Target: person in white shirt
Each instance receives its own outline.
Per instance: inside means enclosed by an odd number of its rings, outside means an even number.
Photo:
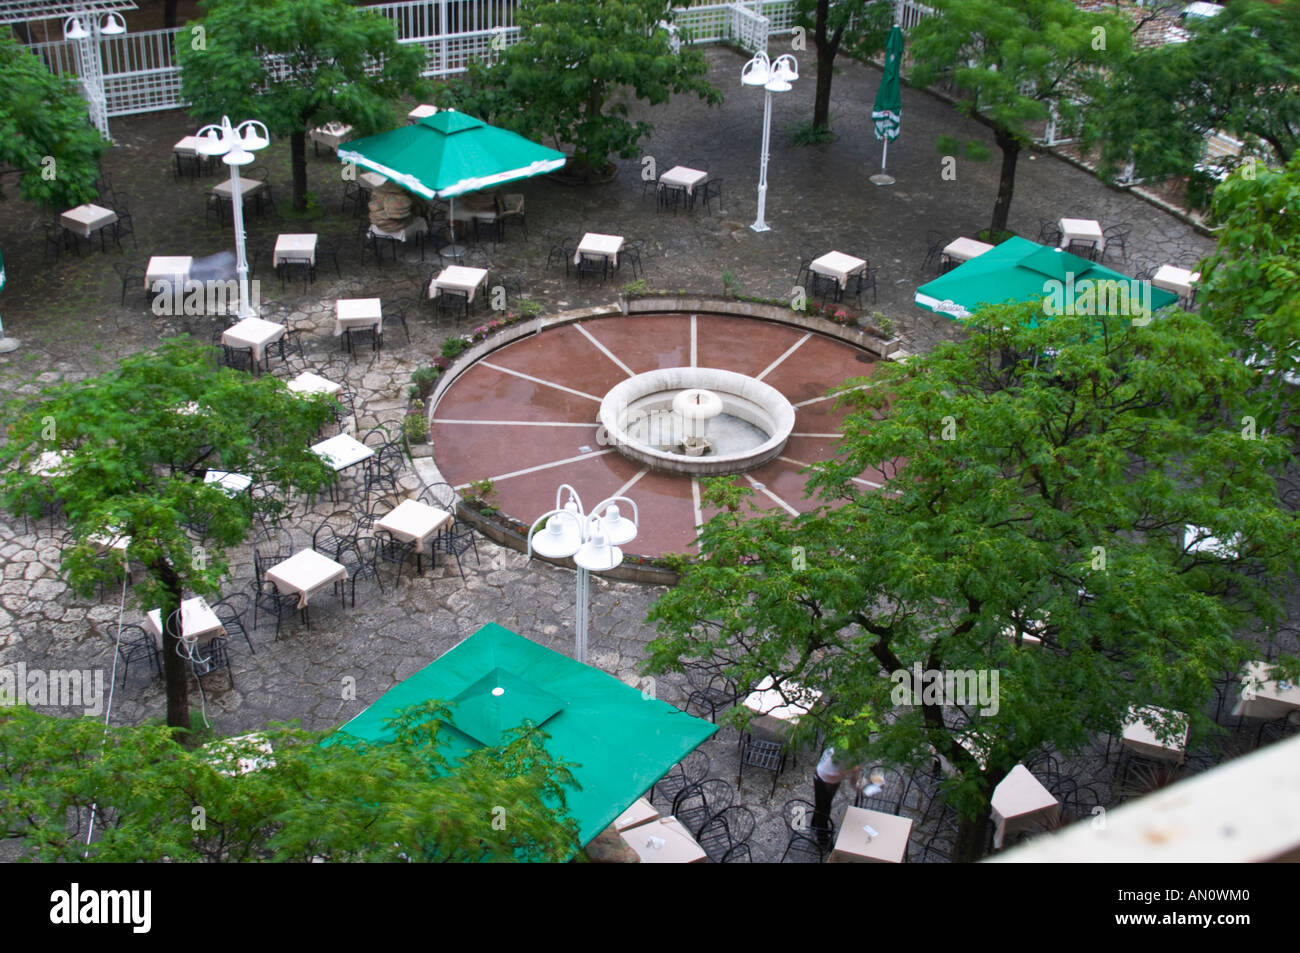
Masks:
[[[833,801],[841,783],[847,778],[851,780],[855,787],[859,785],[862,770],[860,765],[842,763],[836,759],[834,747],[829,747],[824,750],[814,773],[814,804],[813,825],[819,845],[823,848],[829,848],[831,844],[831,831],[830,812]]]

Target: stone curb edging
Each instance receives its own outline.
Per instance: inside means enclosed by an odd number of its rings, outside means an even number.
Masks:
[[[455,358],[440,376],[426,402],[429,431],[440,399],[460,375],[488,354],[518,340],[552,328],[593,318],[617,315],[660,313],[698,313],[743,316],[785,324],[839,339],[875,355],[880,360],[890,360],[880,350],[892,342],[875,342],[877,347],[868,346],[865,328],[852,330],[827,319],[800,314],[784,307],[698,295],[688,296],[649,295],[629,297],[620,296],[620,304],[570,310],[548,317],[540,316],[504,327],[468,348]],[[457,515],[494,542],[520,552],[527,552],[527,538],[512,527],[465,504],[463,500],[457,502]],[[642,564],[625,563],[616,569],[598,574],[608,578],[644,584],[674,586],[679,580],[678,574],[670,569]],[[567,568],[575,568],[571,559],[548,561]]]

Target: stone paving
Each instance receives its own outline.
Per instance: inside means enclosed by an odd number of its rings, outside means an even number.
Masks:
[[[742,57],[724,48],[711,48],[712,79],[728,96],[720,109],[681,99],[667,109],[631,108],[658,125],[643,149],[663,169],[678,163],[702,167],[723,180],[724,214],[660,213],[642,191],[639,160],[622,160],[614,182],[582,190],[545,179],[517,186],[527,196],[529,238],[487,247],[495,270],[519,277],[525,292],[551,310],[610,302],[617,287],[583,287],[546,263],[549,230],[576,237],[589,229],[645,239],[647,282],[651,288],[721,293],[723,271],[733,272],[742,295],[787,295],[800,257],[835,248],[868,257],[881,273],[878,310],[892,317],[906,348],[921,351],[956,332],[950,321],[912,307],[928,230],[971,235],[988,221],[998,163],[959,163],[957,182],[943,182],[933,140],[941,132],[984,139],[983,131],[931,97],[905,88],[903,137],[890,149],[890,170],[900,181],[889,190],[866,183],[880,157],[867,114],[879,73],[844,60],[834,82],[833,115],[839,141],[801,150],[793,146],[789,129],[811,115],[813,62],[803,53],[805,80],[775,101],[766,235],[751,233],[762,109],[759,96],[738,86]],[[487,621],[497,621],[559,651],[571,650],[574,577],[479,538],[479,565],[468,555],[463,582],[453,563],[378,589],[362,587],[355,610],[321,596],[313,605],[310,633],[293,624],[278,642],[265,624],[253,633],[257,654],[233,642],[235,689],[225,691],[223,675],[210,677],[206,708],[217,734],[238,734],[276,720],[299,719],[310,729],[336,727]],[[143,263],[152,254],[209,254],[228,247],[230,227],[204,223],[203,196],[215,179],[174,182],[170,146],[195,125],[180,113],[163,113],[113,121],[119,144],[104,162],[119,193],[130,197],[140,248],[42,261],[41,222],[51,217],[10,196],[0,208],[0,245],[5,252],[10,284],[0,296],[6,332],[24,342],[20,351],[0,357],[4,392],[28,394],[51,382],[94,375],[180,326],[145,312],[137,292],[119,307],[120,286],[111,266],[122,259]],[[338,164],[324,157],[309,160],[311,187],[326,209],[308,222],[289,218],[287,143],[280,141],[260,159],[270,167],[280,213],[249,221],[266,314],[305,328],[308,365],[341,358],[340,341],[330,335],[332,300],[339,295],[415,296],[434,266],[412,252],[396,263],[358,265],[355,254],[356,218],[339,213]],[[47,522],[31,529],[4,517],[0,522],[0,661],[52,668],[111,667],[117,601],[73,598],[59,576],[59,551]],[[1134,224],[1130,256],[1175,261],[1209,251],[1210,243],[1182,223],[1056,159],[1023,156],[1011,226],[1036,238],[1039,220],[1073,213]],[[409,372],[434,354],[449,329],[435,325],[428,307],[409,322],[410,342],[390,322],[381,353],[363,352],[341,372],[361,397],[354,426],[358,431],[402,417]],[[594,579],[590,661],[630,682],[652,633],[642,620],[660,590]],[[282,288],[270,272],[269,251],[277,231],[315,231],[345,241],[341,278],[324,262],[315,285]],[[746,776],[743,800],[760,816],[755,859],[778,860],[786,839],[777,810],[788,797],[811,798],[811,753],[805,752],[768,797],[768,775]],[[161,686],[134,670],[114,699],[113,722],[134,723],[164,714]],[[728,728],[705,745],[717,775],[736,781],[736,734]],[[300,547],[334,504],[323,501],[296,510],[292,522]],[[236,550],[228,592],[247,588],[252,576],[251,549]],[[668,676],[657,683],[660,698],[683,704],[682,679]],[[344,678],[356,678],[356,700],[343,699]],[[127,605],[125,621],[141,621],[140,607]],[[414,489],[421,477],[409,473],[403,488]]]

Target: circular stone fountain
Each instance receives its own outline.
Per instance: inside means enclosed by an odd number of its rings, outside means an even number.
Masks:
[[[781,453],[794,427],[795,409],[778,390],[752,377],[718,368],[678,367],[649,371],[623,380],[604,395],[598,416],[601,427],[597,441],[616,447],[622,455],[657,470],[701,476],[729,474],[747,471],[771,461]]]

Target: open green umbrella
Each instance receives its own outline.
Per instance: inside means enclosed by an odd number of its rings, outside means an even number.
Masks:
[[[875,185],[891,185],[896,181],[885,173],[888,143],[899,135],[901,123],[901,86],[900,73],[904,44],[903,32],[898,25],[894,25],[889,35],[886,48],[886,57],[880,85],[873,107],[872,114],[875,138],[883,140],[881,172],[870,179]]]
[[[397,129],[348,142],[337,150],[340,161],[349,161],[380,174],[425,199],[439,198],[452,200],[456,196],[561,169],[567,160],[563,153],[535,143],[511,131],[494,127],[466,114],[447,109]]]
[[[1177,301],[1175,294],[1152,286],[1149,281],[1138,281],[1097,263],[1014,236],[999,245],[917,289],[913,301],[920,307],[955,318],[967,317],[982,305],[1043,300],[1045,314],[1119,314],[1149,317],[1150,313]]]
[[[499,743],[503,733],[529,719],[550,736],[545,745],[554,758],[578,764],[573,773],[581,788],[566,793],[568,812],[578,823],[581,843],[585,846],[675,764],[715,732],[718,727],[653,698],[592,666],[585,665],[493,623],[485,626],[420,671],[394,687],[339,730],[340,734],[379,744],[392,739],[384,724],[401,709],[435,698],[450,704],[450,728],[440,733],[443,755],[452,761],[475,748]]]

